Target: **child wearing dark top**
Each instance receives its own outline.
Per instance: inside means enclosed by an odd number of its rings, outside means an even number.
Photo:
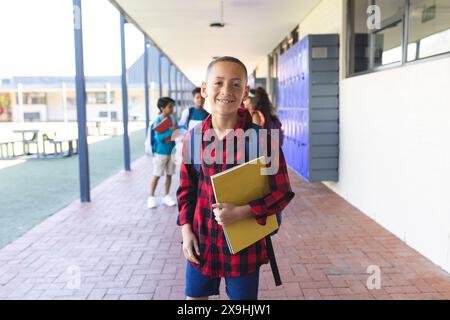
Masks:
[[[230,299],[243,300],[256,300],[258,295],[259,277],[259,267],[269,262],[264,238],[236,254],[230,253],[224,234],[223,227],[241,219],[254,217],[258,223],[264,225],[268,216],[282,211],[294,197],[290,184],[286,165],[282,151],[278,147],[278,169],[274,174],[269,176],[270,193],[243,206],[237,206],[225,203],[216,203],[210,177],[229,168],[230,165],[221,161],[212,164],[206,161],[201,162],[201,174],[198,174],[194,165],[184,157],[181,164],[180,183],[177,193],[179,214],[178,223],[181,227],[183,242],[183,252],[187,260],[185,296],[189,299],[207,299],[212,295],[218,295],[221,278],[225,278],[227,295]],[[252,120],[248,110],[239,107],[248,95],[247,72],[244,64],[238,59],[231,57],[223,57],[215,60],[208,66],[206,79],[201,88],[202,96],[207,99],[211,107],[211,114],[198,128],[203,136],[212,130],[216,136],[218,144],[223,144],[222,160],[229,157],[229,151],[236,164],[241,156],[235,147],[231,150],[226,138],[231,132],[241,130],[245,131],[252,127]],[[203,152],[210,142],[203,138],[199,143]],[[190,143],[193,129],[186,136],[184,143]]]

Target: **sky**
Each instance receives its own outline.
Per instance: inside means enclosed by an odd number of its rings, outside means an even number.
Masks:
[[[0,7],[1,16],[0,23],[1,36],[0,55],[0,78],[19,76],[74,76],[75,70],[73,22],[72,0],[0,0]],[[104,75],[121,75],[120,34],[120,20],[118,11],[106,0],[82,0],[85,76]],[[132,24],[126,24],[125,31],[127,68],[144,52],[144,37]]]

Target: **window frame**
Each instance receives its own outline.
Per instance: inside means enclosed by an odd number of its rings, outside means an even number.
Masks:
[[[347,0],[346,39],[346,55],[345,59],[346,67],[346,78],[348,78],[382,71],[425,62],[450,57],[450,51],[436,54],[426,57],[408,61],[409,32],[410,30],[410,20],[411,0],[404,0],[404,7],[403,14],[396,16],[397,20],[393,19],[382,25],[380,29],[372,31],[368,34],[370,35],[369,46],[369,63],[368,70],[351,73],[350,69],[353,63],[352,47],[354,20],[354,2],[358,0]],[[402,19],[401,55],[401,61],[379,66],[373,66],[374,58],[374,50],[373,35],[387,28],[399,20]],[[375,4],[374,0],[370,3]]]
[[[113,91],[110,92],[110,102],[108,102],[108,93],[105,91],[101,91],[98,90],[94,91],[87,91],[86,96],[87,104],[94,105],[101,105],[114,104],[115,96],[115,92]]]
[[[48,99],[47,92],[28,91],[30,92],[24,92],[22,96],[23,101],[23,105],[31,106],[34,105],[47,105],[48,103]],[[18,102],[18,96],[16,93],[16,98]]]

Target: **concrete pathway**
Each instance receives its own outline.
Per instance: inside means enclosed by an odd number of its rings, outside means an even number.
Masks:
[[[185,262],[181,252],[181,235],[176,223],[177,209],[162,206],[153,210],[146,209],[146,202],[152,170],[150,158],[141,158],[132,165],[132,173],[122,172],[108,179],[93,190],[91,204],[81,204],[77,201],[39,224],[23,236],[0,250],[0,299],[183,299]],[[275,288],[269,265],[263,266],[261,276],[260,299],[450,299],[450,276],[321,184],[306,183],[291,170],[290,177],[296,196],[284,213],[282,229],[273,240],[284,285]],[[380,269],[381,288],[371,290],[367,285],[371,267]],[[172,188],[174,194],[178,181],[177,177]],[[222,282],[222,295],[215,299],[225,299]]]

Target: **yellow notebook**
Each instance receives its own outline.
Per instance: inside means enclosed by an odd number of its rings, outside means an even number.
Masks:
[[[268,176],[261,174],[261,170],[265,170],[264,156],[251,161],[237,166],[217,174],[211,177],[213,189],[217,203],[228,203],[240,206],[245,205],[252,201],[263,197],[270,192]],[[276,230],[278,226],[276,215],[271,215],[267,218],[266,225],[263,226],[257,223],[253,217],[238,221],[223,228],[230,252],[235,254],[253,244]]]

